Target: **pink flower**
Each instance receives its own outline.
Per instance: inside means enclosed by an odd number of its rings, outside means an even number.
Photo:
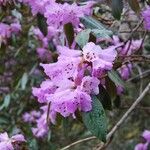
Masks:
[[[35,120],[41,116],[41,113],[38,111],[30,111],[32,112],[28,113],[27,112],[23,114],[23,118],[24,122],[28,122],[31,123],[37,121]]]
[[[11,30],[10,26],[4,23],[0,23],[0,43],[3,42],[6,44],[7,40],[7,39],[11,37]]]
[[[47,62],[51,60],[52,59],[51,56],[51,52],[48,50],[44,48],[37,48],[36,50],[39,58],[43,61],[47,61]]]
[[[145,29],[150,30],[150,7],[146,8],[142,13],[142,15],[144,19],[144,23]]]
[[[57,84],[59,81],[65,78],[67,79],[70,78],[75,78],[77,71],[78,66],[80,62],[80,58],[74,59],[75,58],[71,58],[67,60],[66,61],[64,60],[68,58],[66,57],[60,57],[60,60],[59,58],[58,62],[51,64],[42,64],[40,65],[44,68],[44,72],[47,73],[45,74],[49,76],[51,80]]]
[[[38,13],[43,14],[44,14],[45,10],[45,7],[50,4],[54,2],[56,0],[21,0],[19,1],[29,5],[31,8],[32,14],[35,15]]]
[[[122,86],[117,86],[117,94],[120,95],[123,93],[124,89]]]
[[[51,100],[51,110],[52,110],[61,114],[62,116],[67,117],[71,115],[75,116],[74,115],[75,112],[78,108],[81,111],[90,111],[92,108],[91,103],[91,99],[90,95],[89,95],[84,92],[83,92],[76,90],[75,90],[68,89],[63,91],[53,94],[55,95],[50,95],[48,99],[49,99],[50,102]]]
[[[93,70],[97,71],[98,70],[111,70],[113,65],[113,61],[114,61],[117,55],[117,53],[115,49],[117,47],[113,46],[106,48],[108,49],[101,50],[103,49],[99,46],[94,44],[95,43],[89,42],[91,43],[87,43],[83,48],[83,56],[85,60],[92,63]]]
[[[45,136],[48,132],[47,119],[46,120],[47,116],[47,113],[43,113],[43,114],[40,118],[36,120],[37,126],[36,128],[32,128],[32,131],[35,136],[39,138],[40,137],[41,137]]]
[[[49,80],[45,80],[45,82],[44,80],[40,86],[40,88],[37,88],[33,87],[32,90],[32,94],[37,97],[39,102],[42,103],[43,103],[47,102],[46,98],[46,94],[51,94],[55,92],[56,88],[56,86]]]
[[[99,86],[100,82],[96,77],[85,76],[82,80],[81,87],[81,91],[88,93],[90,95],[91,94],[95,94],[96,96],[99,92],[99,89],[98,84]]]
[[[79,6],[75,3],[71,4],[71,5],[67,3],[61,4],[56,3],[52,3],[52,4],[46,6],[46,10],[44,14],[44,15],[47,19],[47,22],[49,26],[54,26],[55,28],[59,28],[63,26],[64,24],[71,23],[76,27],[78,26],[80,22],[79,18],[84,16],[85,15],[89,15],[91,10],[90,8],[91,6],[91,2],[89,6],[88,4],[88,7],[84,6]]]
[[[24,142],[27,140],[25,140],[23,135],[22,134],[18,134],[13,136],[10,138],[9,138],[7,133],[5,132],[3,133],[1,133],[0,136],[0,150],[14,150],[13,143],[16,142]]]
[[[142,136],[146,141],[150,143],[150,131],[149,130],[145,130],[142,135]]]
[[[6,44],[7,43],[7,39],[11,38],[12,34],[15,34],[19,32],[20,30],[21,32],[21,25],[18,23],[13,23],[10,25],[4,23],[0,23],[0,43],[2,43]]]
[[[126,80],[130,77],[131,73],[132,65],[130,64],[126,64],[128,65],[123,65],[120,69],[119,67],[119,72],[122,78],[122,79]]]
[[[147,147],[147,143],[143,144],[145,143],[140,143],[136,145],[134,149],[135,150],[148,150]]]
[[[18,21],[18,23],[13,23],[10,25],[11,29],[11,30],[13,33],[17,33],[21,31],[21,25]]]
[[[122,49],[120,47],[119,51],[119,55],[126,56],[126,55],[129,56],[134,53],[137,52],[137,49],[138,51],[141,45],[142,41],[141,39],[139,40],[133,40],[132,39],[131,44],[129,40]]]

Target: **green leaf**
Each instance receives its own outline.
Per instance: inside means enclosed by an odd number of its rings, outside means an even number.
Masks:
[[[140,12],[140,8],[139,3],[137,0],[128,0],[128,2],[131,8],[134,12],[139,13]]]
[[[103,108],[108,110],[112,110],[111,98],[110,97],[108,93],[105,88],[101,85],[99,85],[99,95],[98,93],[97,97],[101,102],[103,106]]]
[[[113,15],[115,19],[120,20],[122,11],[123,9],[123,0],[112,0],[111,6],[112,8],[112,15]]]
[[[83,121],[88,130],[94,135],[98,138],[104,142],[106,142],[107,126],[107,122],[105,112],[101,103],[97,98],[98,97],[94,96],[92,98],[92,110],[88,112],[82,112]]]
[[[10,94],[9,94],[5,96],[4,101],[4,107],[7,108],[9,106],[11,97]]]
[[[125,86],[123,81],[120,77],[116,71],[113,70],[108,72],[108,77],[114,82],[116,86],[120,86],[124,87]]]
[[[91,33],[97,38],[111,38],[109,37],[113,35],[113,33],[111,30],[107,30],[100,22],[95,19],[91,17],[86,17],[88,16],[81,18],[81,22],[83,23],[86,28],[91,29]]]
[[[45,36],[46,36],[48,31],[47,30],[47,26],[46,19],[42,14],[38,13],[37,16],[37,24],[40,30],[43,34]]]
[[[0,106],[0,110],[5,109],[3,108],[8,108],[8,105],[9,107],[11,97],[10,94],[7,94],[4,99],[4,101],[2,105]]]
[[[108,77],[105,78],[105,83],[106,89],[110,96],[112,101],[116,98],[117,94],[116,86],[115,85],[113,81]]]
[[[90,29],[86,29],[80,32],[79,33],[76,37],[75,40],[80,47],[83,48],[83,46],[87,44],[89,40],[91,30]]]
[[[109,30],[103,29],[104,30],[94,29],[93,28],[92,32],[94,36],[95,34],[96,38],[110,38],[113,34],[113,32]]]
[[[82,23],[83,23],[86,28],[91,29],[96,29],[105,30],[105,28],[100,22],[93,18],[88,16],[84,16],[86,17],[83,17],[80,19]]]
[[[68,23],[64,25],[64,31],[68,42],[69,48],[71,46],[74,40],[74,29],[72,23]]]
[[[21,79],[21,89],[24,90],[25,90],[27,82],[28,82],[28,74],[26,73],[24,73]]]

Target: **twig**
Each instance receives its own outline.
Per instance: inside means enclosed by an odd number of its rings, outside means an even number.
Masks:
[[[77,144],[81,143],[85,141],[90,141],[88,140],[96,139],[96,137],[94,136],[92,136],[90,137],[76,141],[77,142],[72,143],[67,146],[66,146],[63,148],[59,150],[65,150]]]
[[[139,73],[140,77],[140,86],[139,93],[141,94],[143,90],[143,82],[142,77],[143,79],[142,71],[139,65],[135,64],[135,66],[137,69]]]
[[[140,78],[144,78],[150,75],[150,70],[146,70],[146,71],[142,73],[142,77],[141,75],[138,75],[127,80],[127,82],[135,82],[139,81]]]
[[[131,106],[123,116],[112,129],[109,133],[108,133],[106,138],[108,142],[107,141],[106,146],[107,144],[113,135],[124,121],[126,120],[129,115],[135,108],[144,97],[146,95],[150,88],[150,82],[141,94]],[[96,150],[101,150],[102,148],[103,147],[99,148]]]
[[[149,83],[142,93],[136,100],[128,110],[118,122],[107,135],[106,139],[107,139],[108,142],[102,147],[100,147],[100,149],[98,149],[96,150],[101,150],[101,149],[102,148],[107,145],[108,145],[109,140],[110,140],[113,135],[117,130],[120,126],[126,119],[129,115],[135,108],[143,98],[149,90],[150,88],[150,83]],[[94,136],[90,137],[76,141],[77,142],[72,143],[65,147],[59,150],[65,150],[75,145],[89,140],[96,139],[96,138],[97,137]]]

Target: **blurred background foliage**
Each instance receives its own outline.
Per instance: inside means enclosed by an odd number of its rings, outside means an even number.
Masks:
[[[50,124],[50,129],[47,137],[40,139],[35,138],[32,133],[31,130],[32,125],[23,122],[22,115],[26,112],[33,110],[38,110],[39,104],[32,95],[31,90],[32,86],[38,86],[44,78],[44,74],[39,66],[40,61],[35,50],[41,44],[33,35],[32,30],[33,26],[37,26],[37,16],[32,16],[29,8],[21,4],[15,3],[0,8],[0,21],[5,21],[5,17],[10,15],[19,19],[22,26],[22,30],[19,35],[15,35],[8,41],[7,45],[1,44],[0,51],[0,132],[7,131],[11,134],[22,132],[25,136],[27,140],[27,144],[26,145],[27,149],[36,150],[54,150],[60,148],[80,139],[91,136],[91,132],[87,131],[83,124],[80,120],[74,120],[70,118],[62,119],[55,126]],[[129,5],[125,2],[118,0],[119,4],[112,3],[113,1],[106,3],[98,3],[94,9],[94,17],[107,27],[107,28],[112,30],[114,34],[118,34],[123,39],[127,39],[129,36],[131,31],[139,21],[138,15],[144,4],[143,2],[137,3],[137,5],[132,1],[130,1]],[[150,129],[150,95],[147,95],[117,132],[111,142],[107,149],[114,150],[133,150],[134,145],[138,143],[141,132],[145,129]],[[132,73],[132,78],[125,82],[127,88],[125,93],[119,97],[112,98],[113,106],[113,110],[109,111],[106,111],[109,124],[109,129],[114,125],[139,95],[149,81],[150,73],[149,63],[143,62],[134,62],[135,67]],[[71,148],[75,150],[90,150],[100,142],[94,139],[77,145]],[[140,54],[149,55],[150,49],[150,33],[147,34],[143,50]],[[143,37],[144,32],[142,27],[134,33],[134,38],[138,39]],[[141,80],[139,75],[141,72],[147,72]],[[121,17],[121,13],[124,8],[127,12]],[[132,8],[137,14],[133,13]],[[48,50],[53,51],[52,47]]]

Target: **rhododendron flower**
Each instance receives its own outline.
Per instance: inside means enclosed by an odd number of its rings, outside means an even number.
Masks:
[[[37,137],[41,137],[45,136],[48,132],[47,118],[46,120],[47,116],[47,113],[44,113],[40,118],[36,120],[37,126],[36,128],[32,128],[32,130],[33,134]]]
[[[145,29],[150,30],[150,7],[146,8],[142,13],[142,15],[144,19],[144,23]]]
[[[2,42],[6,43],[6,40],[11,37],[11,30],[10,26],[4,23],[0,23],[0,44]]]
[[[148,144],[147,143],[143,144],[145,143],[140,143],[136,145],[134,149],[135,150],[148,150],[147,147]]]
[[[27,113],[27,112],[23,114],[23,118],[24,122],[28,122],[31,123],[36,121],[36,119],[38,119],[41,115],[40,111],[34,111],[36,110],[32,111],[29,113]]]
[[[94,43],[90,42],[84,46],[82,51],[80,50],[69,49],[68,47],[62,46],[57,46],[58,54],[59,54],[58,61],[54,63],[48,64],[41,64],[46,74],[50,79],[48,82],[44,81],[44,84],[42,83],[40,88],[33,88],[33,95],[37,97],[40,103],[50,103],[50,119],[53,115],[53,123],[56,115],[58,113],[65,117],[71,116],[75,117],[75,113],[77,110],[86,112],[92,110],[92,102],[91,95],[97,95],[99,92],[99,88],[100,80],[95,76],[91,76],[93,75],[92,71],[109,70],[113,67],[113,62],[115,59],[117,54],[116,49],[115,51],[116,46],[112,46],[107,49],[102,50],[100,46],[94,44]],[[51,89],[55,89],[52,92]]]
[[[18,142],[24,142],[27,140],[25,140],[23,135],[21,134],[17,134],[13,136],[10,138],[9,138],[7,133],[5,132],[3,133],[1,133],[0,136],[0,150],[14,150],[13,143]]]
[[[123,47],[118,48],[118,54],[122,56],[127,56],[125,55],[129,56],[134,53],[137,52],[137,49],[138,51],[142,43],[142,39],[138,40],[132,40],[131,42],[129,41],[126,43],[125,44]],[[111,41],[113,44],[117,46],[118,45],[122,45],[123,43],[122,41],[121,43],[119,37],[115,36],[113,36],[113,40]]]
[[[48,50],[44,48],[37,48],[36,50],[39,58],[43,61],[47,61],[47,62],[51,60],[52,59],[51,54],[52,53]]]
[[[29,5],[31,8],[32,14],[35,15],[38,13],[43,14],[44,14],[45,10],[45,7],[50,4],[56,1],[54,0],[19,0],[19,1]]]
[[[39,137],[37,138],[43,137],[48,134],[49,129],[48,124],[48,119],[50,119],[50,120],[54,125],[56,121],[56,112],[55,112],[51,110],[50,110],[48,115],[48,107],[50,106],[46,105],[45,105],[41,107],[42,113],[41,111],[41,116],[37,119],[36,120],[36,127],[32,128],[32,133],[33,131],[34,136]]]
[[[42,42],[42,47],[44,48],[48,48],[49,44],[49,41],[52,40],[55,42],[56,38],[55,40],[53,37],[57,37],[57,36],[60,31],[60,30],[55,29],[57,28],[51,27],[49,25],[48,30],[48,32],[46,36],[42,35],[44,34],[38,29],[40,28],[35,28],[34,27],[33,32],[36,38]]]
[[[150,131],[149,130],[145,130],[142,135],[142,136],[146,141],[150,143]]]
[[[17,23],[14,23],[10,24],[11,30],[11,32],[16,33],[20,32],[21,30],[21,25],[18,21]]]
[[[123,93],[124,89],[122,86],[117,86],[117,94],[120,95]]]
[[[7,43],[7,39],[9,39],[13,33],[19,33],[17,32],[21,31],[21,25],[18,23],[13,23],[9,25],[4,23],[0,23],[0,43],[4,43],[5,45]]]
[[[44,68],[44,72],[47,73],[45,74],[49,76],[51,80],[57,84],[59,81],[65,78],[67,79],[71,78],[75,78],[76,73],[78,68],[79,62],[80,64],[80,58],[76,59],[71,58],[66,61],[65,61],[61,58],[62,59],[58,60],[58,62],[51,64],[42,64],[40,65]]]
[[[51,4],[47,6],[46,5],[46,10],[44,14],[44,15],[47,19],[47,24],[50,26],[54,26],[55,28],[59,28],[65,24],[70,23],[71,23],[76,27],[78,26],[80,22],[79,18],[84,16],[85,15],[89,15],[91,11],[90,6],[91,8],[91,2],[90,5],[84,6],[79,6],[75,3],[71,4],[71,5],[67,3],[62,4],[58,3],[53,3]]]
[[[83,58],[87,61],[92,63],[93,70],[111,70],[113,65],[113,61],[114,61],[117,55],[117,53],[115,49],[117,47],[113,46],[106,48],[108,49],[101,50],[103,49],[99,46],[94,44],[95,43],[89,42],[91,43],[87,43],[83,48]]]
[[[132,65],[130,64],[126,64],[128,65],[124,65],[120,68],[119,69],[120,77],[121,75],[122,79],[126,80],[130,77],[131,73]]]
[[[72,114],[74,116],[75,111],[78,109],[81,111],[90,111],[92,109],[91,102],[92,101],[90,95],[89,95],[84,92],[78,90],[74,90],[69,89],[56,93],[53,95],[48,96],[48,99],[51,103],[51,110],[52,110],[59,113],[63,116],[66,117]]]
[[[47,81],[43,81],[41,85],[40,84],[40,88],[37,88],[33,87],[32,90],[32,94],[37,97],[38,97],[38,101],[41,103],[43,103],[47,101],[46,98],[46,94],[50,94],[54,93],[57,87],[49,80],[45,80]]]
[[[148,147],[150,143],[150,131],[149,130],[145,130],[142,135],[143,139],[144,137],[145,143],[140,143],[136,145],[134,150],[148,150]]]

